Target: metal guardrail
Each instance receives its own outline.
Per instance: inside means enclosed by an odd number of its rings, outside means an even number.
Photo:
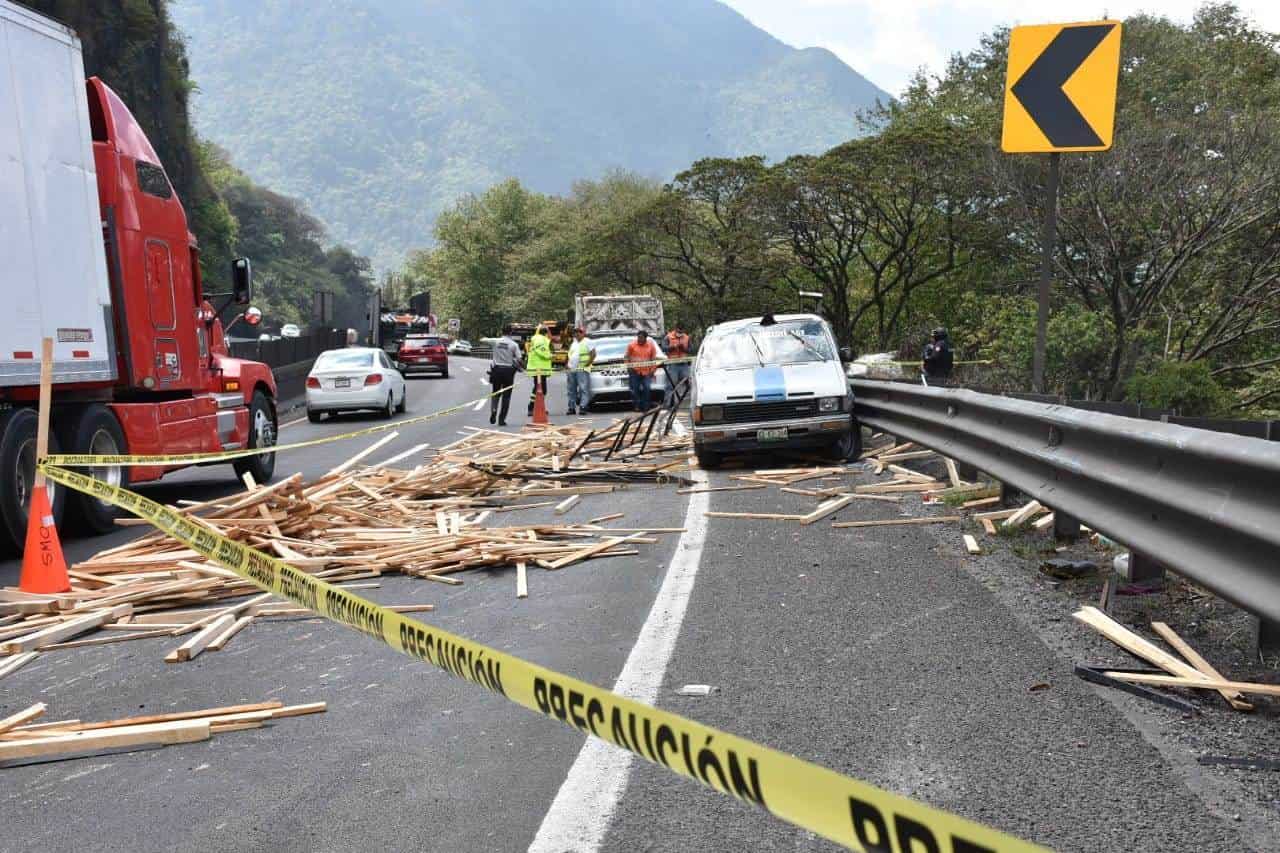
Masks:
[[[934,388],[894,382],[855,379],[856,413],[863,424],[933,449],[960,462],[971,465],[1207,587],[1229,601],[1268,620],[1280,623],[1280,443],[1187,427],[957,389]]]

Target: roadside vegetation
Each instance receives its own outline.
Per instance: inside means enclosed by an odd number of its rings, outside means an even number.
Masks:
[[[968,55],[956,55],[941,77],[919,76],[896,103],[862,117],[869,133],[817,156],[799,156],[771,164],[759,157],[699,160],[664,186],[624,172],[580,183],[565,197],[538,194],[511,179],[458,201],[436,221],[433,248],[415,253],[390,282],[407,292],[430,289],[439,316],[458,316],[469,335],[491,334],[505,320],[561,316],[575,291],[646,291],[662,296],[671,316],[696,329],[735,315],[819,306],[799,293],[814,290],[840,341],[860,352],[894,351],[913,360],[933,326],[947,325],[963,359],[992,360],[974,376],[985,385],[1025,390],[1030,384],[1043,186],[1047,157],[1004,155],[999,148],[1007,33],[997,30]],[[1275,417],[1280,409],[1280,58],[1277,35],[1257,29],[1230,4],[1203,5],[1189,26],[1146,15],[1126,19],[1114,149],[1101,154],[1064,154],[1047,378],[1051,391],[1077,397],[1136,400],[1200,415]]]

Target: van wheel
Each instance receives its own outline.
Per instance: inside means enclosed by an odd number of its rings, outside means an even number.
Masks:
[[[267,395],[258,389],[253,395],[249,409],[249,428],[248,447],[254,449],[276,445],[277,421],[274,409]],[[245,473],[250,473],[257,484],[264,484],[270,481],[274,473],[276,454],[272,452],[241,458],[233,461],[233,468],[237,477],[242,480]]]
[[[34,482],[38,418],[33,408],[19,408],[0,415],[0,519],[3,533],[20,552],[24,547],[27,529],[27,512]],[[67,489],[51,482],[46,482],[55,524],[59,524],[63,514]],[[50,454],[62,452],[56,433],[51,430],[49,437],[49,450]]]
[[[855,419],[852,424],[852,430],[830,446],[827,455],[834,461],[856,461],[861,457],[863,450],[861,424]]]
[[[71,454],[116,455],[127,453],[125,437],[117,419],[110,409],[100,404],[93,404],[72,413],[56,427],[61,443]],[[115,505],[82,493],[67,496],[67,512],[92,532],[101,534],[115,529],[115,520],[122,513]],[[80,470],[90,476],[114,486],[128,487],[128,470],[127,466],[101,466]]]
[[[707,450],[695,449],[695,456],[700,467],[704,469],[711,470],[718,469],[722,464],[724,460],[723,454],[716,452]]]

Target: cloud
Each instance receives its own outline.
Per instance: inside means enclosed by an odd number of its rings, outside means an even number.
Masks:
[[[784,42],[801,47],[818,46],[831,50],[846,63],[892,94],[900,93],[914,72],[921,67],[940,74],[951,54],[975,48],[981,36],[1001,25],[1035,24],[1109,17],[1125,17],[1142,12],[1153,12],[1187,22],[1202,3],[1198,0],[1096,0],[1084,4],[1062,0],[721,0]],[[1280,30],[1280,3],[1263,0],[1239,0],[1240,9],[1268,30]]]

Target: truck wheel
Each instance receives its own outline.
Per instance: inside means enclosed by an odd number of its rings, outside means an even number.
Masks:
[[[33,408],[19,408],[0,416],[0,518],[3,522],[3,532],[20,552],[24,547],[27,529],[27,513],[35,475],[37,432],[37,414]],[[49,481],[47,487],[55,524],[60,524],[63,513],[66,489]],[[52,429],[49,436],[49,450],[50,454],[61,452],[61,445]]]
[[[249,409],[249,427],[248,448],[273,447],[276,443],[277,425],[274,410],[267,396],[260,390],[254,392]],[[270,481],[274,472],[276,454],[272,452],[238,459],[233,461],[233,468],[238,478],[243,479],[244,473],[249,472],[257,484],[264,484]]]
[[[722,465],[724,458],[723,454],[708,450],[695,449],[695,455],[700,467],[707,470],[713,470],[718,468]]]
[[[60,442],[70,453],[102,455],[127,454],[126,441],[120,424],[109,408],[100,404],[93,404],[69,414],[56,428]],[[115,529],[114,521],[120,514],[120,510],[112,504],[82,493],[67,496],[67,512],[82,523],[87,530],[99,534]],[[103,466],[79,469],[90,476],[115,486],[127,486],[129,468],[122,466]]]

